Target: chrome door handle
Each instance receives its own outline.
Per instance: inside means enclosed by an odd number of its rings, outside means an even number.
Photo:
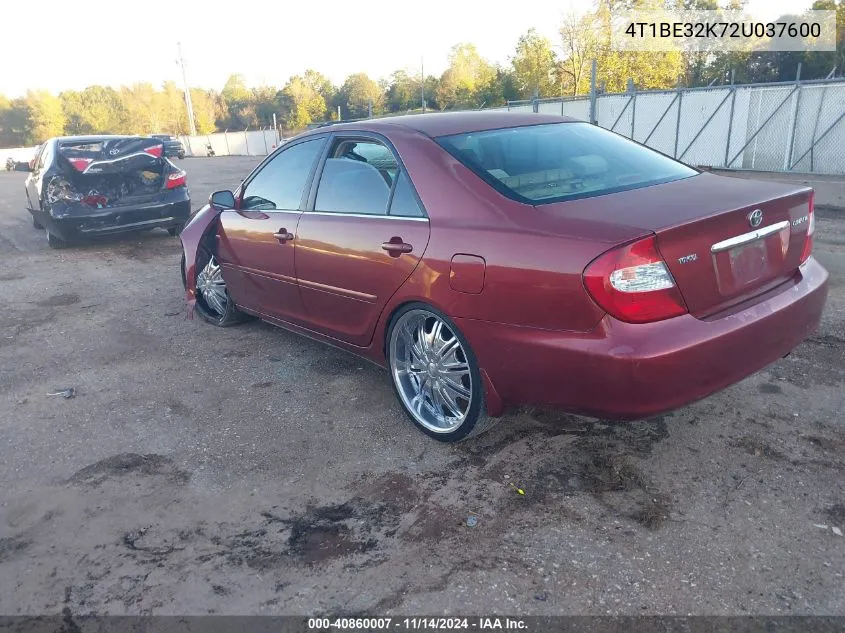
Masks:
[[[293,240],[295,236],[287,231],[288,230],[284,228],[280,228],[279,232],[274,233],[273,236],[274,237],[281,242],[285,242]]]

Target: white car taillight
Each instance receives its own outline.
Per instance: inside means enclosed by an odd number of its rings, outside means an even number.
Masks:
[[[643,292],[666,289],[675,286],[674,281],[664,263],[660,261],[616,270],[610,274],[610,282],[613,287],[621,292]]]

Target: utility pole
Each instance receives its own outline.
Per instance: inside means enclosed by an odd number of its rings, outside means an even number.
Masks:
[[[424,66],[423,59],[421,56],[421,105],[422,111],[424,114],[426,110],[425,95],[425,83]]]
[[[184,95],[188,118],[191,137],[197,135],[189,87],[186,76],[184,61],[182,57],[181,47],[181,43],[177,42],[178,56],[177,63],[181,66],[184,90]]]

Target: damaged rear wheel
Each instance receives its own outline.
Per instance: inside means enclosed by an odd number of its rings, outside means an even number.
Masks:
[[[241,323],[251,318],[237,309],[228,292],[221,268],[214,255],[201,246],[197,253],[196,269],[196,310],[204,320],[219,327],[227,327]],[[183,283],[185,280],[186,268],[183,254],[182,265]]]

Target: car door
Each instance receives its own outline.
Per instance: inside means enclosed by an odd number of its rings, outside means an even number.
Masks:
[[[41,210],[41,193],[42,187],[47,183],[42,183],[42,179],[45,171],[49,165],[49,161],[52,155],[52,146],[50,140],[40,146],[32,163],[32,170],[29,174],[25,182],[25,189],[29,208],[39,211]]]
[[[354,345],[366,346],[370,343],[376,323],[387,302],[417,266],[429,240],[429,223],[412,184],[394,151],[379,137],[335,135],[311,192],[311,203],[300,219],[297,235],[296,269],[304,306],[310,326],[315,330]]]
[[[303,307],[296,279],[294,256],[296,245],[295,237],[302,206],[307,199],[310,180],[326,138],[318,137],[287,145],[262,164],[239,189],[236,198],[236,209],[224,211],[221,215],[217,236],[217,251],[228,289],[236,304],[266,316],[288,321],[302,321]]]

